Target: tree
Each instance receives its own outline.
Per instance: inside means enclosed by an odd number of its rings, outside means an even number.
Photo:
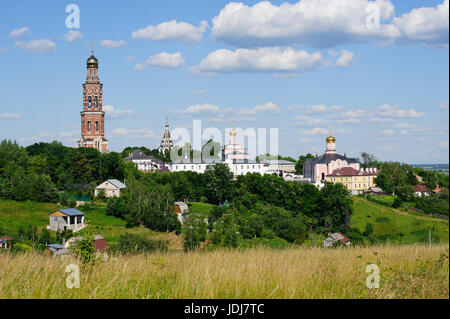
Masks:
[[[208,165],[204,174],[205,184],[205,192],[209,202],[211,203],[220,204],[224,201],[230,198],[233,190],[233,174],[226,163],[217,163],[213,165]]]
[[[343,184],[337,183],[326,183],[324,187],[320,191],[320,196],[318,204],[319,213],[317,217],[320,225],[324,226],[326,231],[344,231],[348,226],[349,218],[353,211],[353,202],[350,196],[350,191]]]
[[[384,191],[389,194],[393,193],[393,188],[386,174],[385,174],[381,172],[374,179],[375,184],[379,187]]]
[[[95,259],[95,254],[96,252],[94,247],[95,241],[95,237],[92,235],[88,235],[90,236],[85,236],[80,240],[74,242],[70,247],[74,254],[79,257],[84,264],[90,263],[94,261]]]
[[[303,175],[303,166],[306,160],[314,158],[315,157],[311,154],[309,153],[305,156],[301,155],[298,160],[296,164],[295,165],[295,169],[297,174]]]
[[[398,187],[397,192],[398,197],[403,201],[406,202],[414,200],[414,187],[410,185],[402,185]]]
[[[186,222],[183,228],[184,238],[184,251],[192,251],[196,250],[200,247],[200,243],[206,240],[207,232],[207,226],[205,222],[197,215],[192,213],[187,216]]]
[[[375,156],[375,155],[364,152],[362,152],[361,155],[361,159],[363,168],[376,167],[377,165],[377,159]]]

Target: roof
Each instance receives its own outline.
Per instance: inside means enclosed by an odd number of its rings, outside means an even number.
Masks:
[[[66,209],[60,209],[56,211],[55,212],[59,211],[68,216],[84,216],[84,213],[74,208],[68,208]],[[52,215],[54,213],[53,211]]]
[[[369,190],[370,191],[377,193],[384,193],[384,191],[379,187],[370,187]]]
[[[273,164],[284,165],[294,165],[297,163],[285,160],[267,160],[266,162],[271,165]]]
[[[107,181],[115,186],[120,189],[126,188],[126,185],[118,180],[116,179],[108,179]]]
[[[5,241],[10,241],[14,240],[10,237],[6,235],[4,235],[4,236],[0,238],[0,240]]]
[[[136,149],[128,155],[125,159],[125,161],[140,160],[151,160],[158,163],[162,163],[164,162],[159,159],[150,155],[145,154],[141,149]]]
[[[183,202],[175,202],[175,205],[178,206],[182,214],[183,213],[186,211],[189,212],[189,208],[187,204]]]
[[[340,232],[336,233],[334,233],[329,236],[328,238],[330,237],[336,241],[340,241],[344,243],[348,242],[349,240],[350,242],[350,239]]]
[[[358,170],[351,167],[345,167],[334,170],[331,174],[327,175],[328,176],[368,176],[377,175],[379,171],[377,168],[370,168]]]
[[[419,192],[423,193],[425,192],[429,192],[428,188],[427,188],[426,184],[418,184],[413,186],[414,188],[414,192]]]
[[[326,153],[321,156],[312,159],[308,159],[304,162],[307,163],[317,164],[322,163],[328,163],[332,161],[340,159],[340,160],[344,161],[344,159],[348,163],[360,163],[354,158],[349,158],[345,156],[343,156],[339,154],[328,154]]]

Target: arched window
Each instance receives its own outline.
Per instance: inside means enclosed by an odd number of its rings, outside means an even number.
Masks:
[[[92,122],[88,121],[88,131],[91,131],[91,123]]]
[[[98,99],[96,95],[94,99],[95,103],[94,101],[94,107],[97,108],[98,106]]]
[[[88,107],[91,108],[92,106],[92,99],[90,95],[88,98]]]
[[[95,131],[98,131],[98,121],[96,121],[95,124]]]

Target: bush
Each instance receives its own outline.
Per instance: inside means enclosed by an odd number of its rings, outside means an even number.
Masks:
[[[32,247],[29,245],[21,243],[15,243],[11,249],[12,252],[17,253],[30,253],[32,251]]]
[[[160,251],[165,252],[168,250],[168,246],[169,242],[167,240],[155,239],[149,239],[142,235],[126,233],[120,236],[118,249],[124,253],[139,253]]]
[[[403,202],[402,201],[399,197],[396,196],[393,203],[392,202],[392,207],[395,208],[400,208],[398,207],[402,206]]]
[[[95,241],[95,237],[93,236],[84,236],[81,240],[77,241],[70,246],[70,247],[72,251],[76,256],[80,258],[83,263],[90,263],[94,261],[96,252],[94,247]]]

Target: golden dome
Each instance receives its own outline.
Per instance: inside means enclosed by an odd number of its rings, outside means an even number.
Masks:
[[[326,140],[327,143],[335,143],[336,140],[335,137],[334,137],[330,135],[330,136],[327,137]]]
[[[93,67],[98,68],[98,61],[96,57],[92,54],[87,61],[87,66],[88,68]]]
[[[230,131],[230,135],[235,136],[236,136],[236,130],[235,132],[234,128]]]

